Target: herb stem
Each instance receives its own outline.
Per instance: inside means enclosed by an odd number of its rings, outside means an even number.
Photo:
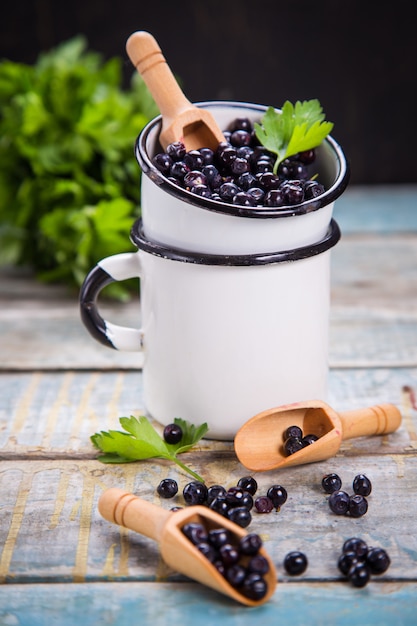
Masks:
[[[197,480],[200,482],[204,483],[205,482],[203,478],[198,474],[192,470],[178,459],[176,456],[173,460],[179,466],[185,471],[190,474]]]

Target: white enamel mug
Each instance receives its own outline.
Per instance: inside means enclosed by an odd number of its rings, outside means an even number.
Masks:
[[[315,398],[327,399],[330,270],[330,252],[341,236],[336,221],[331,220],[324,237],[313,244],[271,253],[244,255],[221,255],[193,252],[156,243],[145,236],[142,221],[138,220],[132,228],[131,239],[138,248],[137,252],[114,255],[101,260],[85,279],[80,296],[82,320],[93,337],[106,345],[119,350],[139,350],[144,352],[143,377],[144,402],[147,414],[165,426],[178,416],[197,425],[207,421],[209,427],[208,438],[232,440],[240,427],[252,416],[269,407]],[[106,284],[133,277],[140,277],[140,301],[142,325],[140,329],[121,327],[103,319],[98,312],[97,297]]]
[[[342,149],[332,137],[328,136],[316,150],[317,158],[311,169],[311,175],[318,174],[318,180],[323,183],[326,189],[325,193],[318,197],[293,206],[275,208],[255,208],[239,206],[197,196],[169,181],[152,163],[152,157],[162,150],[158,142],[162,119],[158,116],[144,128],[136,141],[135,154],[143,174],[141,178],[141,213],[145,236],[153,241],[195,252],[213,254],[261,254],[300,247],[320,241],[326,234],[333,213],[334,201],[345,191],[349,178],[349,167]],[[265,106],[235,102],[216,102],[203,102],[198,105],[210,111],[223,131],[237,117],[246,117],[253,121],[259,121],[266,110]]]

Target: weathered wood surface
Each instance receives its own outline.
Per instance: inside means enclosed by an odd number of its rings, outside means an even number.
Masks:
[[[38,285],[30,277],[6,275],[0,281],[0,583],[0,625],[76,624],[167,624],[206,624],[219,620],[230,625],[257,618],[264,624],[414,624],[417,607],[417,409],[413,393],[417,386],[417,190],[413,187],[402,189],[397,197],[388,189],[347,191],[337,204],[336,217],[342,229],[342,239],[332,252],[332,308],[330,334],[330,404],[339,411],[388,401],[398,405],[404,418],[400,430],[389,436],[345,441],[335,458],[322,463],[256,475],[260,493],[277,481],[285,486],[290,496],[280,512],[268,515],[253,514],[251,529],[261,533],[277,567],[280,583],[272,602],[256,610],[246,609],[168,570],[161,560],[155,542],[105,522],[97,512],[97,501],[103,489],[112,486],[127,488],[168,508],[173,501],[160,501],[154,489],[163,476],[177,477],[181,489],[191,478],[166,462],[156,461],[110,466],[97,462],[89,438],[95,431],[118,427],[118,416],[143,413],[141,363],[136,354],[120,354],[94,343],[79,321],[77,294]],[[341,580],[336,563],[344,539],[355,534],[387,549],[393,562],[387,573],[359,591]],[[348,492],[355,474],[365,472],[374,482],[367,515],[356,520],[332,515],[320,486],[322,474],[337,470]],[[230,486],[247,471],[237,462],[231,442],[205,441],[185,458],[188,465],[205,476],[208,484],[220,483]],[[309,559],[308,571],[297,580],[286,576],[281,563],[286,553],[294,548],[305,551]],[[138,302],[125,305],[103,304],[105,315],[123,323],[138,324]]]

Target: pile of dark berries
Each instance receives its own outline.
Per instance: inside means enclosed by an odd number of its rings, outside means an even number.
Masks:
[[[293,206],[321,195],[325,190],[324,186],[315,179],[314,163],[316,158],[316,153],[314,149],[299,153],[284,160],[279,166],[276,174],[272,173],[276,157],[258,143],[252,122],[246,118],[238,118],[232,122],[224,132],[225,141],[220,143],[214,151],[208,148],[187,151],[183,143],[178,141],[167,146],[166,151],[156,154],[152,160],[155,167],[172,183],[196,195],[229,204],[251,207],[263,208]]]
[[[244,476],[238,480],[237,485],[227,488],[221,485],[214,485],[207,487],[204,483],[197,481],[191,481],[184,486],[182,494],[186,505],[202,505],[207,507],[232,521],[241,527],[246,528],[252,522],[252,508],[258,513],[269,513],[274,510],[278,512],[287,499],[287,491],[282,485],[272,485],[268,490],[266,495],[255,497],[258,487],[256,480],[251,476]],[[173,479],[165,478],[158,484],[157,493],[163,498],[173,498],[178,492],[178,483]]]
[[[362,539],[354,537],[349,539],[344,542],[341,555],[338,560],[338,567],[340,571],[354,587],[364,587],[369,581],[372,575],[381,575],[387,570],[390,564],[390,557],[384,549],[379,547],[369,547]]]
[[[323,477],[322,482],[322,486],[325,492],[330,494],[328,501],[331,511],[338,515],[349,515],[356,518],[361,517],[367,513],[368,507],[367,495],[368,497],[372,490],[372,485],[370,480],[363,474],[359,474],[354,478],[353,485],[354,495],[350,495],[341,489],[343,483],[337,474],[332,473]]]
[[[182,532],[213,565],[229,583],[247,597],[254,600],[260,600],[265,597],[268,589],[267,583],[264,577],[269,571],[269,562],[259,551],[262,546],[262,540],[258,534],[252,533],[242,537],[235,536],[230,530],[220,527],[209,529],[203,524],[198,522],[189,522],[182,527]]]
[[[308,434],[304,436],[301,428],[297,425],[293,425],[288,427],[284,433],[284,451],[286,455],[290,455],[304,448],[318,440],[318,437],[314,434]]]

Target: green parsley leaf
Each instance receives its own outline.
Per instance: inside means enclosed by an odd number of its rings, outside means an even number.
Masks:
[[[118,418],[120,423],[125,432],[116,430],[102,431],[91,436],[92,444],[103,453],[97,458],[104,463],[125,463],[152,458],[163,458],[174,462],[200,482],[205,482],[198,474],[189,468],[178,459],[177,455],[187,451],[197,443],[209,430],[206,422],[198,427],[180,418],[175,418],[173,422],[181,427],[183,434],[181,441],[176,444],[167,444],[145,416],[136,417],[132,416]]]
[[[273,170],[276,175],[280,163],[285,159],[298,153],[317,147],[333,129],[333,123],[324,121],[325,117],[321,105],[317,99],[306,101],[297,101],[295,105],[288,101],[285,102],[280,112],[270,106],[262,118],[260,123],[255,123],[255,132],[258,139],[267,150],[277,155]]]

